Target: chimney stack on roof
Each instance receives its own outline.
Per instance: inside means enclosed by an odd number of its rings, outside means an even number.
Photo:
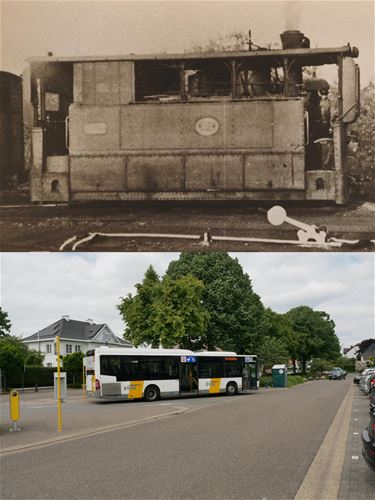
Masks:
[[[66,319],[64,320],[69,321],[70,320],[70,316],[68,315],[64,315],[63,314],[62,319]]]
[[[87,321],[89,323],[92,325],[93,323],[93,319],[92,318],[88,318]]]

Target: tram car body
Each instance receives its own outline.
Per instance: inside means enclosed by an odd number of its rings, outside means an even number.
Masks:
[[[345,171],[346,165],[346,126],[357,119],[359,111],[359,70],[353,59],[359,52],[348,45],[336,48],[310,49],[308,40],[302,33],[293,31],[281,34],[283,48],[276,50],[261,49],[244,51],[167,55],[57,58],[53,57],[31,58],[24,77],[25,119],[32,131],[33,158],[31,195],[34,202],[68,202],[98,200],[324,200],[344,203],[346,199]],[[338,71],[338,95],[337,112],[330,131],[320,132],[319,120],[309,115],[306,97],[310,95],[303,82],[303,68],[327,64],[337,65]],[[329,143],[332,153],[329,161],[312,150],[321,146]]]
[[[22,90],[22,82],[20,76],[4,71],[0,71],[0,176],[0,180],[1,188],[8,188],[13,186],[19,181],[25,180],[23,134]]]

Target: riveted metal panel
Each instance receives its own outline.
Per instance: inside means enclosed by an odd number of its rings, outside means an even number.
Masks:
[[[142,150],[159,149],[171,149],[182,148],[183,140],[181,129],[181,122],[184,118],[181,114],[181,105],[145,105],[140,105],[121,107],[121,149],[126,149],[131,150],[138,149]]]
[[[95,63],[82,63],[82,104],[89,105],[95,105]]]
[[[71,190],[85,192],[94,191],[98,192],[107,191],[112,191],[116,192],[125,190],[126,186],[125,171],[125,160],[120,157],[72,157],[70,161],[70,170]]]
[[[134,72],[133,74],[134,63],[127,61],[120,61],[119,64],[120,92],[120,104],[127,104],[131,102],[134,98]]]
[[[143,191],[147,192],[158,191],[172,191],[184,189],[184,179],[183,158],[177,155],[175,156],[140,156],[128,157],[127,162],[127,185],[129,191]]]
[[[303,155],[277,154],[264,153],[260,154],[247,155],[245,162],[245,189],[304,189],[304,168]]]
[[[231,131],[228,120],[226,116],[226,103],[216,103],[190,103],[182,106],[180,112],[183,116],[183,120],[181,124],[181,128],[183,140],[183,147],[199,150],[210,149],[220,149],[224,147],[226,143],[230,138]]]
[[[70,132],[70,153],[73,154],[84,151],[102,152],[119,149],[119,107],[114,107],[110,108],[106,107],[95,107],[73,106],[70,109],[70,124],[69,128]],[[100,134],[84,133],[88,131],[95,130],[96,127]],[[95,127],[86,126],[90,124],[95,124]],[[98,124],[104,125],[100,128]]]
[[[187,191],[200,190],[240,190],[243,186],[243,166],[242,155],[192,155],[186,157],[185,164],[185,172],[186,178],[185,185]]]
[[[74,102],[79,104],[83,103],[83,64],[81,63],[75,63],[73,66],[73,88]]]
[[[106,62],[95,63],[95,104],[98,106],[105,106],[116,105],[120,103],[119,86],[119,67],[118,62],[110,62],[106,61]]]
[[[257,148],[272,149],[273,145],[273,131],[272,127],[273,113],[273,105],[272,101],[250,101],[248,102],[239,102],[229,103],[226,112],[226,141],[229,146],[241,148]]]
[[[299,99],[291,99],[283,101],[273,101],[273,121],[274,135],[273,146],[275,150],[289,150],[293,152],[297,150],[300,151],[304,149],[304,108],[303,101]]]

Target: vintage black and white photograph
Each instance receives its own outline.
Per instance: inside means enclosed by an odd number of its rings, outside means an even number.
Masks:
[[[1,44],[0,83],[0,498],[12,500],[375,500],[375,172],[374,1],[320,0],[0,0]]]
[[[247,1],[166,1],[162,2],[92,1],[2,1],[1,143],[2,213],[2,251],[199,250],[201,246],[214,250],[276,251],[315,250],[374,250],[374,3],[363,1]]]

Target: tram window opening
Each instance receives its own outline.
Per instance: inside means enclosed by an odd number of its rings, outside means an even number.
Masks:
[[[232,89],[231,80],[231,71],[229,62],[221,61],[211,61],[204,60],[200,61],[171,61],[155,62],[143,61],[135,63],[135,102],[164,102],[186,100],[195,100],[211,98],[230,97]]]

